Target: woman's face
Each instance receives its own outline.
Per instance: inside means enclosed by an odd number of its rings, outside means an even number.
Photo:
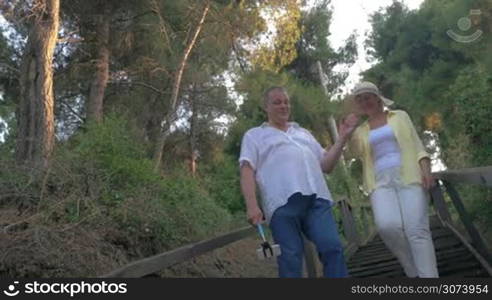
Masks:
[[[383,111],[383,107],[382,102],[377,95],[370,93],[365,93],[358,95],[355,97],[355,101],[357,105],[357,107],[360,113],[364,115],[370,116]]]

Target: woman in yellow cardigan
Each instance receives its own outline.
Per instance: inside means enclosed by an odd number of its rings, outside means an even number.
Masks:
[[[365,191],[369,194],[376,225],[379,234],[386,245],[398,259],[408,277],[438,277],[434,247],[429,226],[427,189],[434,184],[430,169],[430,159],[407,113],[400,110],[385,110],[384,106],[390,106],[394,102],[382,96],[377,86],[370,82],[361,82],[355,88],[352,95],[356,110],[345,118],[344,122],[349,125],[354,125],[359,122],[359,115],[367,116],[367,120],[362,123],[354,132],[349,144],[349,154],[356,158],[361,159],[363,168],[363,184]]]

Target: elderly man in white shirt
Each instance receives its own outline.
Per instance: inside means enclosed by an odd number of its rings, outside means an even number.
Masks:
[[[246,203],[248,220],[253,226],[266,220],[270,227],[275,242],[280,245],[282,254],[278,257],[279,277],[301,277],[302,273],[303,244],[302,233],[315,244],[324,267],[324,277],[347,277],[348,274],[335,222],[333,218],[331,208],[333,201],[323,175],[332,171],[341,155],[342,148],[356,127],[345,124],[341,124],[338,140],[327,150],[323,149],[310,132],[293,122],[289,122],[290,106],[288,94],[283,87],[272,87],[264,93],[264,107],[269,121],[247,131],[243,137],[239,161],[241,168],[241,188]],[[261,210],[256,195],[256,185],[260,190],[262,202]]]

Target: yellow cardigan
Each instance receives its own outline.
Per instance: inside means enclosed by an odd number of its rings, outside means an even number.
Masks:
[[[402,162],[401,173],[401,178],[404,184],[418,183],[422,183],[421,172],[419,161],[425,157],[429,158],[429,154],[425,150],[423,145],[410,118],[406,112],[400,110],[388,111],[388,124],[394,132],[401,151],[401,158]],[[363,170],[363,186],[365,191],[370,194],[374,190],[376,185],[371,147],[368,140],[370,128],[367,120],[356,129],[348,145],[349,151],[348,156],[351,157],[361,159]]]

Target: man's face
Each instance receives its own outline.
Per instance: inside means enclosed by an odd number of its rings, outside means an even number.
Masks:
[[[265,109],[267,113],[269,120],[280,122],[287,122],[289,118],[290,114],[290,102],[288,97],[285,93],[280,90],[272,90],[269,95],[269,100],[267,101]]]
[[[373,114],[382,110],[382,105],[381,107],[380,99],[375,94],[371,93],[362,93],[364,94],[357,95],[355,99],[355,103],[356,102],[360,112],[365,115],[373,115]]]

